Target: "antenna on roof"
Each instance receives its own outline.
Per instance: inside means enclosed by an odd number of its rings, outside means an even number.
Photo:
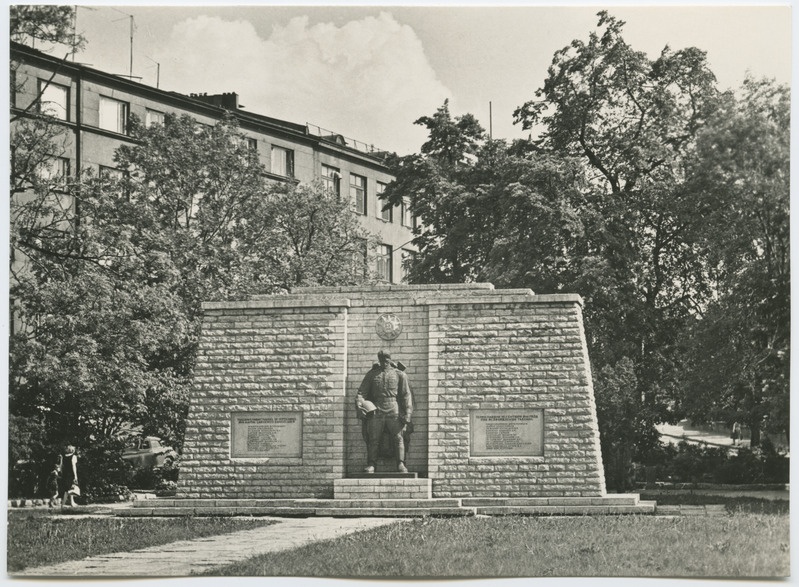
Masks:
[[[80,8],[84,10],[96,11],[98,9],[88,6],[84,6],[74,5],[72,27],[72,54],[71,52],[72,61],[75,62],[75,58],[77,51],[75,50],[75,46],[77,39],[77,29],[78,9]]]
[[[129,19],[130,25],[130,59],[129,76],[132,80],[133,76],[133,52],[134,36],[135,26],[134,15],[126,13],[112,7],[112,9],[119,13],[125,15]],[[117,22],[124,19],[117,19],[111,22]]]
[[[160,63],[156,61],[148,56],[144,56],[152,62],[156,64],[157,72],[157,80],[156,87],[160,89]]]

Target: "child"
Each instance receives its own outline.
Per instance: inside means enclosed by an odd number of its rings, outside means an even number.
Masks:
[[[46,484],[47,492],[50,497],[48,506],[52,508],[57,504],[59,496],[59,483],[61,475],[61,463],[57,459],[53,466],[53,470],[49,473]]]

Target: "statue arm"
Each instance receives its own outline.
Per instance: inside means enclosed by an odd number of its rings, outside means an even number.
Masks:
[[[368,371],[358,389],[356,400],[356,407],[360,406],[364,400],[372,401],[371,392],[371,383],[374,377],[375,371],[376,371],[374,367]]]
[[[409,384],[407,375],[403,372],[399,372],[398,393],[399,406],[401,415],[406,422],[410,422],[413,411],[413,404],[412,393]]]

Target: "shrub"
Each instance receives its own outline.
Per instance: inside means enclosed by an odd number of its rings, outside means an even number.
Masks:
[[[79,451],[78,456],[78,476],[82,490],[94,487],[106,487],[112,485],[127,485],[130,474],[130,465],[123,460],[121,455],[125,444],[121,439],[109,438],[95,442]]]
[[[155,495],[161,497],[172,496],[176,495],[177,491],[177,485],[176,481],[161,480],[155,488]]]
[[[130,501],[135,498],[129,488],[123,485],[104,482],[101,481],[90,487],[82,494],[82,501],[87,504],[100,503],[112,503]]]
[[[666,481],[687,483],[710,482],[725,484],[789,483],[789,458],[775,450],[772,444],[766,443],[759,449],[751,450],[739,447],[737,454],[730,455],[725,449],[698,445],[681,442],[677,446],[669,445],[647,453],[647,463],[651,476],[654,471],[654,478],[660,481]],[[651,481],[651,478],[640,478],[645,473],[639,468],[637,481]]]

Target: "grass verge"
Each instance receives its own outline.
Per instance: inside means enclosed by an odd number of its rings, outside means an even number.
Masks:
[[[228,576],[372,577],[436,578],[453,577],[626,576],[655,577],[779,577],[789,575],[789,517],[784,515],[741,514],[727,516],[708,516],[665,518],[641,516],[553,517],[522,517],[447,519],[415,519],[284,552],[268,554],[209,571],[207,575]]]
[[[270,521],[247,518],[79,518],[68,515],[53,515],[39,511],[18,512],[8,511],[7,557],[7,571],[14,572],[29,567],[53,564],[100,554],[133,550],[177,541],[227,533],[267,525]],[[80,513],[87,513],[82,507]]]

